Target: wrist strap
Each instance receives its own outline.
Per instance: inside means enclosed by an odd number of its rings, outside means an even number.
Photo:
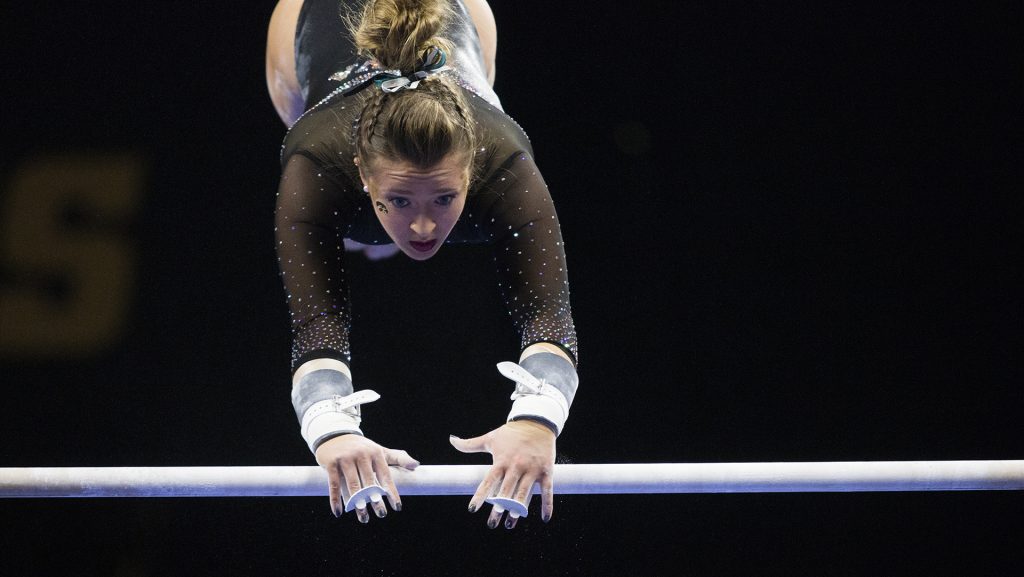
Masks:
[[[497,365],[499,372],[516,383],[516,389],[510,397],[513,401],[512,408],[506,420],[510,422],[523,417],[533,417],[542,419],[552,424],[557,436],[562,430],[569,414],[569,402],[565,395],[557,388],[549,384],[545,380],[537,378],[523,367],[513,362],[502,362]]]
[[[315,454],[316,449],[325,437],[334,436],[345,433],[363,434],[359,426],[361,419],[361,410],[360,405],[378,400],[381,396],[374,391],[366,389],[346,396],[335,395],[331,398],[312,404],[303,414],[301,424],[301,434],[311,451]]]

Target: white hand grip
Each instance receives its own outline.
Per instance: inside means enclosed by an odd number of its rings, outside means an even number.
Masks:
[[[526,504],[520,502],[510,498],[496,497],[489,497],[484,500],[493,506],[493,510],[499,514],[507,510],[512,518],[525,517],[528,515],[528,508]]]
[[[382,495],[390,496],[389,492],[379,485],[375,484],[364,487],[352,495],[347,495],[347,485],[343,485],[342,491],[342,495],[345,506],[344,511],[347,512],[357,509],[366,509],[367,501],[380,502],[382,499]]]

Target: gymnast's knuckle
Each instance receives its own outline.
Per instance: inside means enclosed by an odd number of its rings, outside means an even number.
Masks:
[[[544,467],[544,461],[536,456],[530,455],[518,455],[513,458],[512,464],[514,469],[519,472],[541,472]]]
[[[515,470],[521,470],[532,467],[533,460],[530,456],[521,454],[516,454],[510,459],[510,463]]]

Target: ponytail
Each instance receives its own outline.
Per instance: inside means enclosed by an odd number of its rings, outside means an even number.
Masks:
[[[454,12],[448,0],[367,0],[358,21],[350,16],[347,20],[357,51],[364,56],[374,59],[385,69],[397,69],[404,72],[413,70],[422,64],[421,59],[423,52],[433,45],[451,55],[451,45],[443,36],[446,24],[451,21]]]

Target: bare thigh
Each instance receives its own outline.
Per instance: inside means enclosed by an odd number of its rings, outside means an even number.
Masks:
[[[480,40],[488,81],[493,86],[495,79],[495,66],[497,35],[495,19],[487,0],[462,0],[473,22]]]
[[[287,126],[291,126],[303,111],[304,105],[296,73],[294,48],[296,28],[299,14],[303,5],[303,0],[279,0],[272,14],[268,29],[266,55],[266,77],[268,90],[274,106],[282,120]]]

